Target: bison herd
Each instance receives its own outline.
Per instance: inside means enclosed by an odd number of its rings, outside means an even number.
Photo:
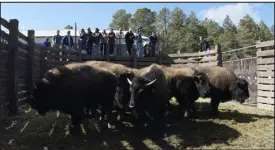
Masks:
[[[225,68],[216,66],[215,67],[183,68],[177,68],[153,64],[147,67],[139,69],[130,68],[123,65],[102,61],[88,61],[80,63],[73,63],[51,69],[46,72],[40,80],[36,81],[29,102],[32,108],[36,109],[40,115],[44,116],[48,111],[57,110],[71,115],[72,127],[74,129],[79,130],[80,124],[83,117],[90,117],[95,118],[98,113],[99,115],[100,124],[102,124],[106,115],[108,120],[114,109],[118,111],[117,120],[121,120],[125,115],[129,111],[133,119],[140,123],[163,123],[163,119],[166,113],[174,110],[169,101],[174,96],[179,104],[179,110],[176,116],[180,117],[184,116],[187,118],[191,117],[198,112],[195,106],[195,101],[200,97],[206,98],[207,97],[211,98],[211,106],[213,116],[217,116],[219,103],[231,100],[236,100],[242,104],[249,97],[248,84],[246,80],[239,78],[231,71]]]

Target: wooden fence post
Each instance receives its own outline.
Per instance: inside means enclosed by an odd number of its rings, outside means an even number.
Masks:
[[[41,53],[40,58],[40,78],[43,76],[46,70],[46,66],[45,53],[45,48],[43,47],[40,48]]]
[[[132,64],[133,68],[137,68],[137,59],[136,52],[134,47],[132,47],[131,51],[133,64],[133,66]]]
[[[28,50],[27,59],[27,87],[28,97],[27,102],[31,96],[33,84],[33,67],[34,51],[34,43],[35,45],[34,38],[34,34],[35,34],[34,30],[28,30],[28,45],[27,52]]]
[[[17,97],[16,86],[16,63],[18,44],[18,24],[19,24],[18,20],[14,19],[11,19],[10,22],[9,34],[8,43],[8,60],[7,64],[8,70],[8,86],[8,99],[9,103],[8,107],[9,111],[9,115],[13,115],[17,113],[18,113],[17,100],[16,95]]]
[[[217,65],[221,67],[223,66],[222,61],[223,61],[222,58],[222,51],[220,43],[217,43],[217,53],[218,57],[217,55],[218,64]]]
[[[103,54],[104,56],[104,52],[106,54],[105,59],[106,61],[110,61],[110,50],[109,52],[110,48],[109,42],[107,43],[106,44],[106,49],[104,46],[103,52],[104,50]],[[105,48],[106,51],[104,51]]]

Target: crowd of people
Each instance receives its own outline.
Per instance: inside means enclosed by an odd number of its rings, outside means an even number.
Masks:
[[[116,48],[116,56],[122,56],[123,47],[122,40],[124,40],[126,44],[127,55],[131,55],[133,49],[138,57],[147,57],[151,56],[152,57],[156,56],[156,50],[157,38],[155,32],[151,35],[148,42],[143,41],[142,36],[142,28],[138,28],[136,35],[133,33],[131,27],[124,36],[122,29],[119,29],[119,31],[116,35],[111,27],[109,34],[108,32],[107,34],[105,28],[102,32],[97,28],[95,28],[95,32],[92,32],[90,27],[89,29],[88,27],[87,32],[83,29],[81,29],[80,34],[78,41],[78,46],[82,54],[87,55],[100,56],[105,56],[107,51],[109,51],[110,56],[114,56],[114,52]],[[61,48],[59,47],[65,48],[69,50],[73,49],[75,43],[71,34],[69,30],[66,36],[62,37],[59,30],[57,30],[57,34],[53,36],[51,43],[49,38],[47,38],[44,44],[48,47],[52,46]]]

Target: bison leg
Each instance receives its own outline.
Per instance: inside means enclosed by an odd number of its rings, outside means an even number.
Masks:
[[[213,117],[217,117],[218,115],[218,108],[220,101],[219,102],[218,98],[214,97],[211,98],[211,103],[212,113]]]
[[[72,128],[72,133],[80,133],[80,125],[82,118],[81,116],[73,115],[71,115],[71,120],[72,126],[71,130]]]

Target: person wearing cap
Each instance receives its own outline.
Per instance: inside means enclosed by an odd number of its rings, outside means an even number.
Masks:
[[[52,42],[52,46],[55,47],[60,48],[62,39],[62,36],[60,36],[60,30],[57,30],[57,34],[53,36]]]
[[[108,35],[108,42],[109,48],[110,56],[113,56],[114,49],[115,43],[115,32],[114,34],[112,27]]]
[[[133,33],[131,27],[129,30],[125,35],[125,41],[127,48],[128,55],[131,55],[132,46],[134,42],[135,37]]]
[[[118,40],[117,46],[118,44],[117,52],[117,56],[121,56],[122,54],[122,46],[121,41],[124,37],[124,35],[121,28],[119,28],[119,33],[115,34],[118,36],[116,37]]]
[[[87,43],[86,41],[87,45],[87,53],[88,55],[92,55],[93,45],[93,39],[92,32],[90,28],[90,26],[87,30]]]
[[[100,34],[102,34],[102,38],[100,40],[100,46],[101,56],[104,56],[102,55],[106,56],[106,49],[107,51],[106,47],[107,48],[108,34],[107,35],[105,28],[102,33]]]
[[[68,31],[67,34],[68,35],[64,37],[62,41],[63,41],[62,44],[63,42],[63,47],[64,45],[67,49],[71,49],[73,46],[74,45],[72,36],[70,35],[70,31]]]
[[[155,33],[153,32],[151,36],[149,37],[151,49],[151,56],[154,56],[152,57],[156,56],[156,50],[157,38]]]
[[[87,37],[86,33],[84,29],[81,29],[80,36],[80,48],[82,52],[82,53],[86,53],[83,51],[86,51],[86,45]]]
[[[99,55],[100,43],[100,39],[102,38],[102,34],[100,33],[98,28],[96,28],[94,33],[92,34],[93,36],[94,41],[93,39],[94,45],[94,56],[95,56]]]

